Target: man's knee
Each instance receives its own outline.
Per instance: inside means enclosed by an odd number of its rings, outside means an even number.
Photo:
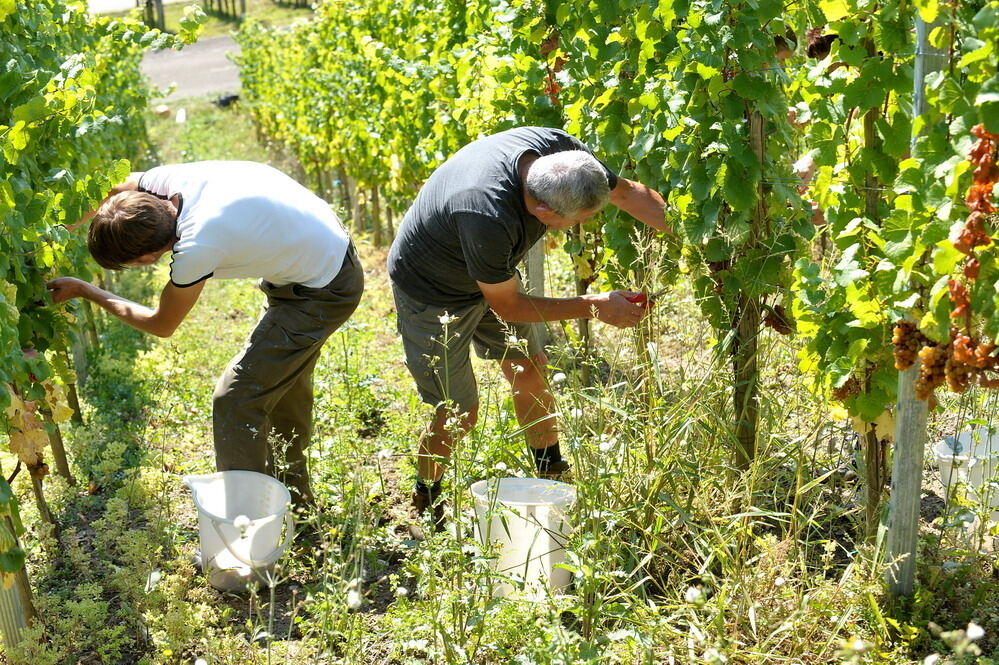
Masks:
[[[456,412],[455,409],[441,406],[436,409],[434,419],[433,428],[439,431],[457,431],[461,434],[466,433],[477,425],[478,411],[478,405],[477,403]]]
[[[547,389],[546,370],[548,359],[544,352],[539,352],[527,358],[502,361],[502,369],[507,379],[516,390],[526,390],[532,392]]]

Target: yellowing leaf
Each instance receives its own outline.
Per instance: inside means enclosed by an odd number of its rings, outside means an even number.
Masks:
[[[939,11],[939,5],[938,0],[916,0],[915,4],[923,21],[928,24],[933,23],[937,18]]]
[[[826,20],[830,22],[837,21],[847,16],[849,12],[848,4],[846,0],[819,0],[819,6],[825,16]]]

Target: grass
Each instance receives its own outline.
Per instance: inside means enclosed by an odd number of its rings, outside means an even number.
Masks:
[[[208,2],[174,2],[164,5],[165,28],[169,32],[178,32],[180,28],[180,20],[184,14],[184,8],[193,4],[200,6],[208,16],[199,37],[203,39],[230,34],[239,28],[244,19],[237,13],[241,11],[240,0],[234,2],[216,3]],[[300,18],[311,16],[312,12],[311,6],[307,5],[303,7],[297,6],[295,2],[280,2],[276,0],[245,0],[245,17],[258,20],[265,24],[275,26],[286,25]],[[217,9],[220,4],[227,6],[236,5],[237,15]],[[131,15],[131,11],[112,14],[122,16]]]
[[[311,521],[319,543],[296,544],[275,590],[248,597],[226,596],[208,587],[189,562],[197,546],[196,515],[180,477],[213,470],[210,423],[212,386],[227,360],[241,347],[263,299],[250,282],[212,280],[188,320],[170,340],[147,339],[113,320],[101,320],[101,349],[92,351],[85,426],[66,429],[80,489],[50,479],[50,498],[62,521],[61,534],[34,525],[29,543],[32,574],[45,623],[12,658],[35,665],[81,662],[126,663],[341,663],[912,663],[938,651],[956,663],[986,662],[961,633],[935,634],[930,622],[955,632],[974,621],[986,629],[981,648],[993,649],[999,632],[999,590],[990,572],[995,558],[969,546],[948,512],[926,519],[920,562],[920,593],[908,607],[890,608],[883,595],[877,549],[862,536],[863,487],[833,474],[829,483],[814,480],[852,453],[852,438],[796,368],[794,345],[768,334],[763,341],[765,384],[759,461],[741,476],[731,469],[730,391],[690,293],[681,288],[659,302],[644,331],[618,331],[597,325],[592,387],[583,387],[570,338],[553,326],[552,369],[566,376],[554,386],[564,449],[575,467],[579,500],[568,550],[575,581],[570,594],[535,604],[494,597],[488,554],[476,545],[468,485],[476,479],[529,473],[530,462],[502,380],[492,365],[477,364],[482,402],[479,426],[459,448],[446,476],[450,529],[419,545],[407,537],[407,506],[416,438],[428,410],[419,403],[402,362],[384,264],[385,250],[358,239],[368,280],[365,298],[352,321],[328,342],[316,372],[316,434],[310,457],[322,508]],[[188,100],[188,122],[149,118],[155,148],[137,169],[161,161],[271,158],[238,108],[219,110],[206,101]],[[116,289],[149,303],[166,277],[161,268],[122,274]],[[554,293],[569,292],[568,268],[552,253],[548,279]],[[970,417],[984,406],[972,395],[961,402]],[[294,162],[278,156],[277,164],[294,174]],[[38,525],[26,500],[27,523]],[[960,424],[944,420],[937,431]]]

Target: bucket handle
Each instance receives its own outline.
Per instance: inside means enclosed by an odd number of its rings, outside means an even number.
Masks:
[[[276,561],[275,555],[284,550],[290,545],[294,535],[294,519],[290,511],[285,513],[285,535],[282,543],[278,546],[264,558],[256,561],[252,559],[246,559],[232,549],[222,533],[217,520],[211,520],[214,529],[219,537],[220,541],[231,556],[241,563],[251,568],[255,568],[267,565],[273,564],[272,557]]]

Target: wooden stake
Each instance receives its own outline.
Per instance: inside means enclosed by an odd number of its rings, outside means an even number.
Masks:
[[[42,416],[47,426],[47,429],[50,435],[50,445],[52,456],[56,466],[56,472],[65,479],[70,486],[76,486],[76,481],[71,472],[60,428],[57,423],[53,420],[51,412],[47,409],[39,408],[39,412]]]
[[[371,204],[372,214],[373,236],[373,243],[375,247],[381,247],[383,244],[383,239],[379,195],[377,186],[371,189]]]
[[[546,293],[544,267],[545,269],[545,239],[543,236],[529,249],[525,258],[525,276],[526,280],[525,291],[528,295],[536,297],[545,297]],[[548,344],[547,329],[542,321],[529,324],[543,344]]]
[[[737,448],[735,452],[735,465],[741,469],[746,469],[755,457],[759,415],[758,380],[758,338],[761,321],[760,300],[743,292],[739,296],[737,319],[734,323],[735,335],[732,351],[733,375],[733,394]],[[762,173],[765,159],[765,123],[761,113],[753,111],[749,116],[749,141]],[[766,231],[766,212],[762,178],[758,188],[758,200],[753,212],[751,236],[748,244],[752,247]]]
[[[885,579],[892,597],[911,596],[914,588],[924,448],[927,440],[926,425],[929,405],[915,396],[915,382],[918,377],[918,364],[899,374],[896,427],[892,470],[891,493],[887,523],[887,565]],[[925,100],[923,83],[926,72],[942,70],[947,61],[946,53],[929,45],[928,34],[934,26],[928,25],[917,16],[916,20],[917,52],[914,76],[914,103],[913,116],[917,117],[925,111]]]

